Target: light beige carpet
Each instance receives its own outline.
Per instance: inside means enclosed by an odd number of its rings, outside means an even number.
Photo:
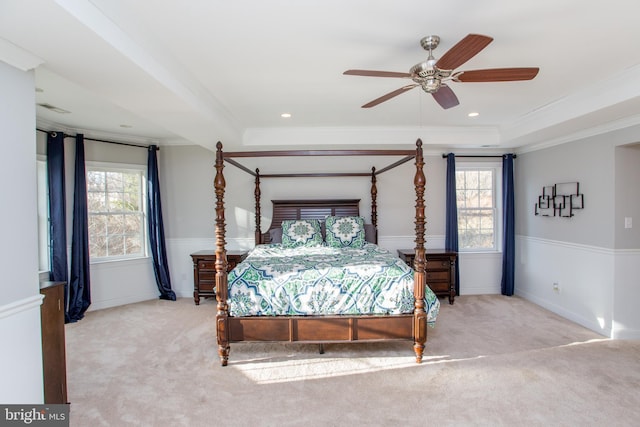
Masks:
[[[443,300],[436,328],[430,329],[423,364],[416,365],[411,342],[367,344],[326,345],[324,354],[319,354],[316,345],[284,344],[232,344],[228,367],[219,366],[214,329],[215,303],[209,298],[196,307],[190,298],[173,302],[157,300],[88,313],[83,321],[67,325],[68,388],[72,426],[493,426],[640,426],[640,341],[612,341],[519,298],[496,296],[461,296],[452,307]]]

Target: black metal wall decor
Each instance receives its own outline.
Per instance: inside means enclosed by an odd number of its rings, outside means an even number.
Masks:
[[[544,186],[542,190],[542,194],[538,196],[538,201],[535,205],[535,215],[539,216],[570,217],[574,216],[574,210],[584,209],[584,196],[580,191],[578,182],[567,182],[565,183],[558,183],[548,186]]]

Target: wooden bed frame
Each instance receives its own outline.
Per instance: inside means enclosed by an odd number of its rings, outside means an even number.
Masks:
[[[425,211],[424,194],[426,179],[423,171],[424,163],[421,140],[417,140],[415,150],[344,150],[248,152],[223,153],[221,143],[217,142],[215,187],[216,199],[216,274],[215,278],[217,306],[216,323],[218,351],[222,366],[227,366],[231,343],[242,342],[295,342],[320,344],[321,353],[323,344],[362,341],[412,340],[417,363],[421,363],[427,336],[427,315],[424,301],[426,272],[425,245]],[[227,259],[226,255],[224,195],[226,186],[223,171],[225,161],[255,176],[256,222],[255,244],[269,243],[270,232],[262,233],[260,226],[260,177],[371,176],[372,207],[371,218],[373,226],[377,229],[376,178],[379,174],[415,158],[414,184],[416,197],[415,212],[415,236],[414,287],[415,307],[413,313],[397,315],[281,316],[262,316],[238,317],[229,315],[228,297]],[[406,156],[401,160],[377,172],[373,167],[371,173],[275,174],[261,176],[258,169],[254,172],[232,159],[238,157],[309,156],[365,155]],[[283,219],[317,218],[323,219],[330,214],[337,216],[359,215],[359,200],[334,200],[274,201],[274,213],[269,230],[279,226]],[[377,230],[374,236],[377,242]]]

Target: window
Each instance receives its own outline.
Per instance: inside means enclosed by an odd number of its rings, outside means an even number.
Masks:
[[[37,159],[37,198],[38,220],[38,269],[40,273],[50,271],[50,242],[49,207],[48,178],[47,163],[45,159]]]
[[[501,222],[499,212],[500,205],[496,190],[500,187],[499,182],[501,174],[499,166],[483,165],[485,166],[462,166],[456,168],[456,189],[458,216],[458,244],[460,250],[477,250],[482,251],[499,250],[499,234]]]
[[[134,258],[146,256],[146,225],[144,203],[145,199],[144,184],[145,178],[144,169],[133,166],[118,167],[98,165],[87,163],[87,190],[90,256],[92,260]]]

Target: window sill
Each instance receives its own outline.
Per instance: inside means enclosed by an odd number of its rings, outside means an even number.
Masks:
[[[133,263],[131,264],[138,263],[146,262],[151,258],[148,256],[139,256],[141,257],[123,258],[107,258],[92,260],[90,261],[90,265],[101,265],[119,263],[117,264],[126,263]]]
[[[459,255],[463,254],[480,255],[488,254],[486,255],[493,255],[502,254],[502,250],[458,250]]]

